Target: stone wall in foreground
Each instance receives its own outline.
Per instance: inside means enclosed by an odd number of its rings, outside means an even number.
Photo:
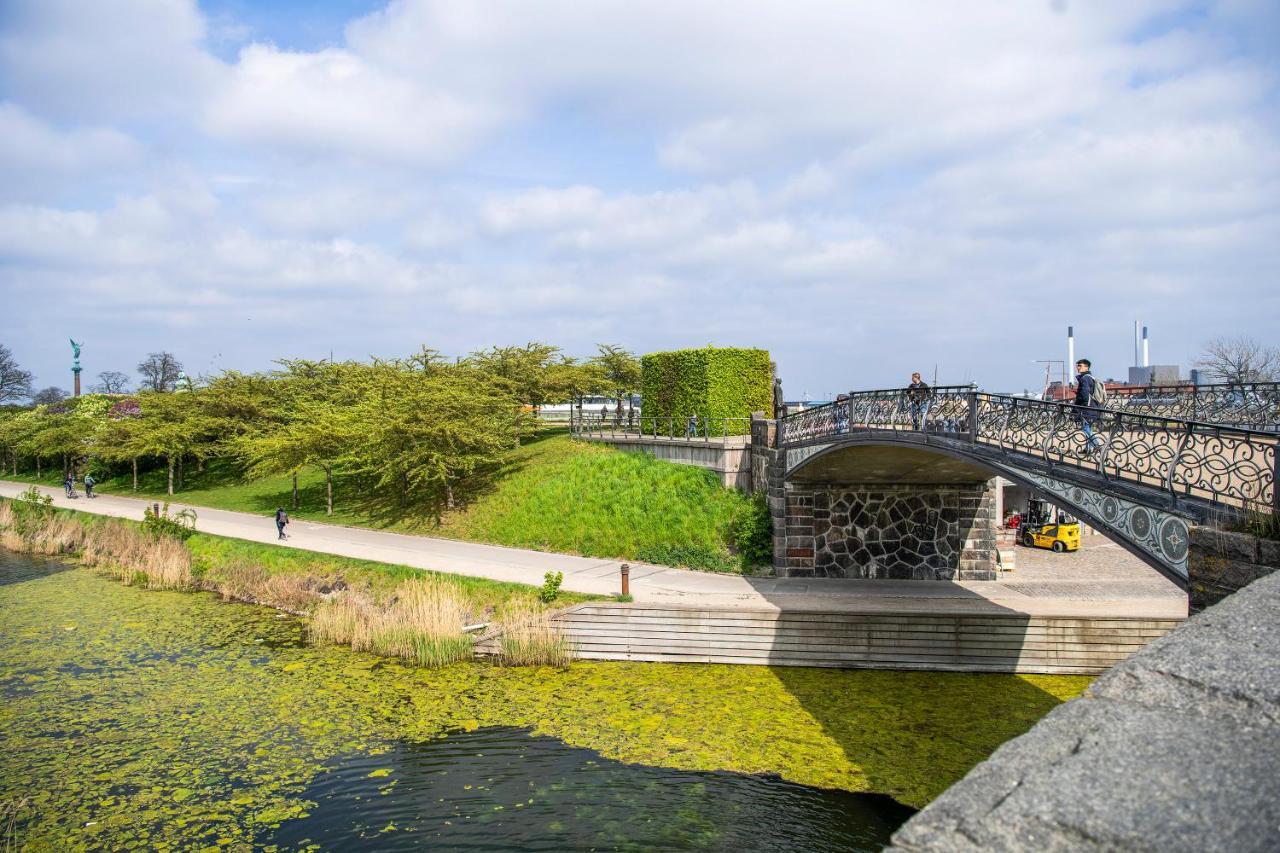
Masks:
[[[1083,697],[1059,706],[1022,737],[1009,741],[894,834],[894,851],[1099,851],[1104,850],[1237,851],[1280,851],[1280,575],[1275,572],[1204,611],[1098,678]]]
[[[1188,559],[1190,611],[1194,613],[1212,605],[1260,578],[1280,570],[1280,542],[1260,539],[1247,534],[1227,532],[1208,527],[1191,527]]]

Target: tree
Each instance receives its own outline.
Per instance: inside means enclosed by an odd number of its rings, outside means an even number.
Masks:
[[[68,398],[69,394],[65,390],[55,386],[51,386],[38,391],[32,396],[32,400],[35,405],[50,405],[58,403]]]
[[[1280,380],[1280,349],[1264,345],[1254,338],[1246,336],[1221,336],[1207,342],[1200,357],[1195,363],[1196,367],[1208,373],[1212,379],[1225,383],[1235,383],[1264,382]]]
[[[128,393],[129,378],[126,374],[116,371],[105,371],[97,375],[99,382],[90,389],[91,393],[106,394],[123,394]]]
[[[182,371],[182,365],[173,354],[166,351],[149,353],[147,358],[137,365],[137,371],[141,377],[140,390],[148,390],[156,392],[163,392],[172,391],[176,386],[179,376]]]
[[[349,362],[337,363],[297,359],[278,362],[286,369],[272,380],[271,404],[260,413],[255,427],[236,436],[232,443],[233,452],[242,459],[251,478],[286,472],[293,472],[296,504],[296,476],[298,469],[312,464],[324,470],[326,487],[326,514],[333,515],[333,474],[335,466],[347,455],[353,445],[363,440],[367,432],[354,407],[366,390],[369,367]],[[424,347],[421,361],[417,356],[398,366],[406,371],[433,369],[434,360]]]
[[[606,344],[597,344],[598,354],[591,361],[599,368],[605,383],[617,401],[617,411],[620,417],[623,397],[627,398],[630,407],[630,395],[640,388],[642,374],[640,361],[634,354],[618,346]]]
[[[30,372],[21,369],[11,352],[5,345],[0,344],[0,403],[24,399],[31,395],[31,383],[33,378]]]

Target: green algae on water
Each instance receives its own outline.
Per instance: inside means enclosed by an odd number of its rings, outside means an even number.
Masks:
[[[29,849],[241,849],[315,806],[301,794],[326,764],[345,754],[376,756],[404,743],[487,726],[519,726],[622,761],[682,769],[775,773],[799,784],[887,794],[908,805],[921,807],[1003,742],[1027,729],[1054,705],[1083,691],[1087,678],[621,663],[577,663],[566,669],[496,667],[476,662],[426,670],[348,650],[304,645],[300,620],[264,608],[220,602],[210,594],[144,591],[121,586],[81,568],[0,580],[0,718],[7,746],[0,754],[0,804],[17,803],[20,837]]]

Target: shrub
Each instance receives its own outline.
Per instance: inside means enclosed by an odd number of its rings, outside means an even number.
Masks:
[[[772,379],[769,354],[766,349],[706,348],[654,353],[642,356],[642,414],[646,417],[672,418],[672,434],[683,434],[685,421],[692,415],[709,418],[741,418],[745,419],[728,430],[714,422],[710,424],[711,434],[745,434],[749,432],[749,419],[753,411],[772,412]]]
[[[735,546],[745,565],[763,565],[772,563],[773,533],[773,526],[766,499],[763,494],[756,494],[740,511],[734,522],[733,533]]]
[[[557,572],[553,573],[549,571],[544,574],[544,582],[539,592],[539,598],[542,603],[551,603],[559,596],[559,590],[563,580],[563,572]]]
[[[153,507],[149,506],[144,510],[143,529],[155,536],[162,536],[174,538],[184,542],[196,532],[195,528],[197,516],[195,512],[188,508],[177,512],[171,515],[169,502],[165,502],[161,511],[157,512]]]

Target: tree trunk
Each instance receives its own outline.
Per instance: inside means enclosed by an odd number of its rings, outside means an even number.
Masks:
[[[292,474],[292,509],[297,510],[299,506],[298,481],[297,471],[295,470]]]
[[[326,514],[331,516],[333,511],[333,502],[332,485],[331,466],[324,466],[326,485]]]
[[[138,490],[138,472],[137,457],[132,458],[132,487],[135,492]]]
[[[41,458],[37,453],[36,460],[36,464],[37,476],[38,480],[42,476],[41,469]]]
[[[197,473],[204,473],[204,457],[197,457]]]
[[[451,480],[447,476],[444,481],[446,494],[446,508],[451,510],[455,508],[455,499]]]
[[[183,487],[183,468],[184,454],[179,454],[177,461],[177,488],[180,489]],[[170,494],[172,494],[171,490]]]
[[[174,481],[175,461],[173,455],[167,455],[167,494],[171,497],[174,493]]]

